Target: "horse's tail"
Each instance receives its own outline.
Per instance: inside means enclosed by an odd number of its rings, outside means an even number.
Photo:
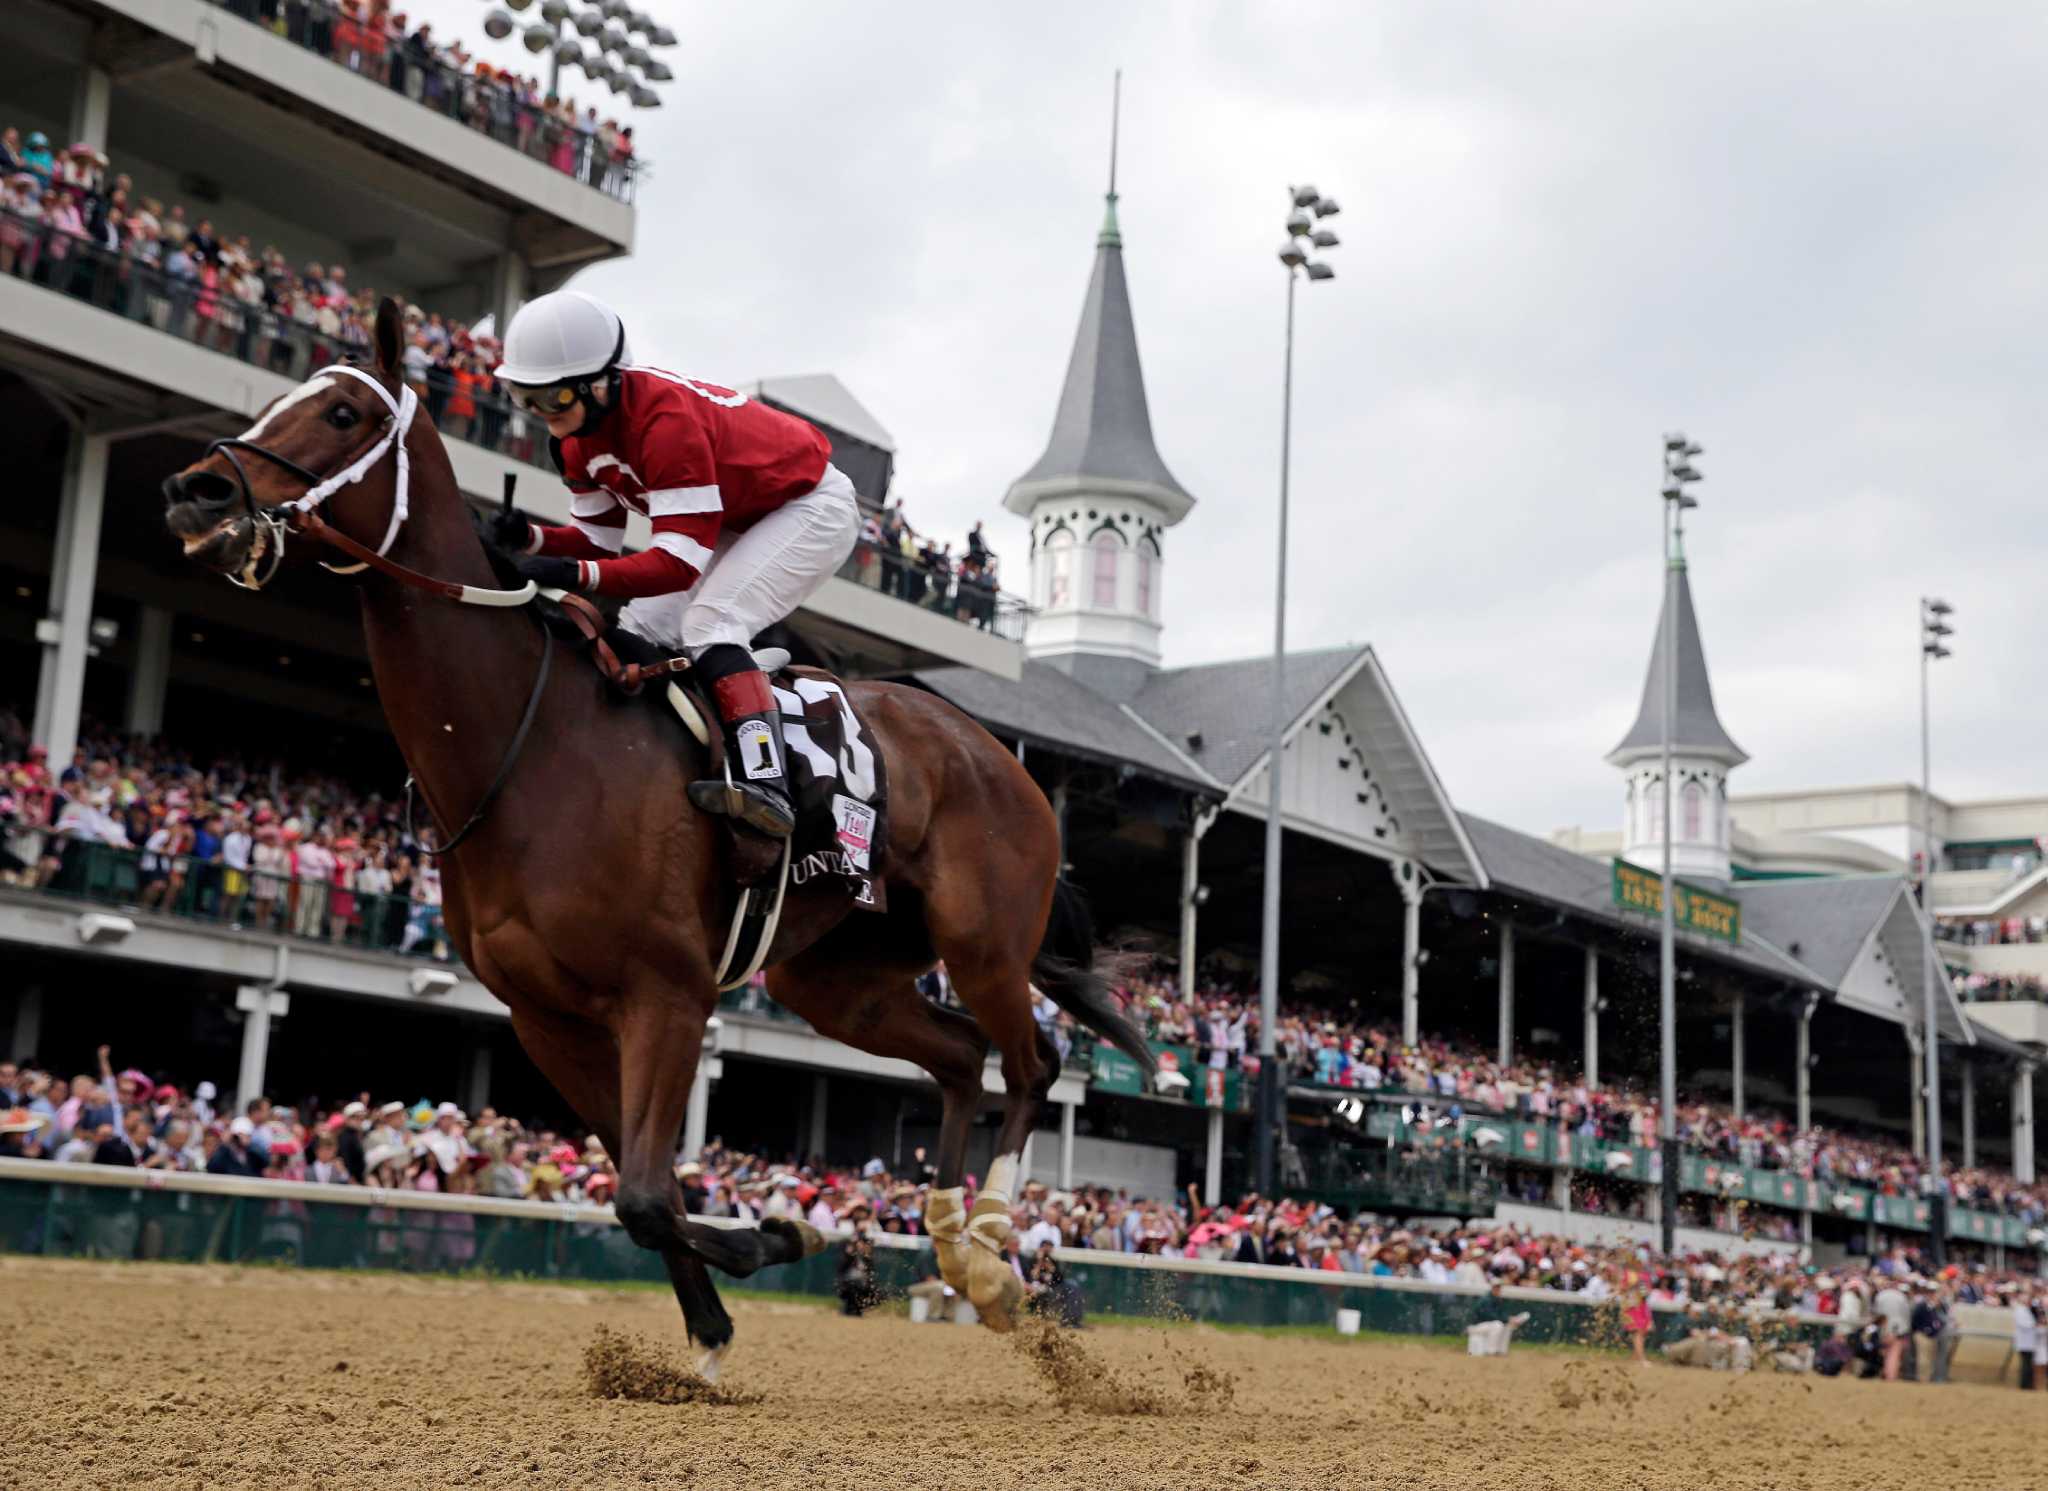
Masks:
[[[1063,878],[1056,882],[1047,930],[1031,971],[1034,982],[1053,1002],[1084,1026],[1130,1056],[1150,1078],[1155,1069],[1156,1061],[1140,1032],[1115,1004],[1103,967],[1097,964],[1092,918],[1080,890]]]

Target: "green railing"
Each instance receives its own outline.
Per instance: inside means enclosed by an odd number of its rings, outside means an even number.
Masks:
[[[634,1246],[607,1209],[156,1172],[139,1184],[137,1171],[0,1158],[0,1252],[60,1257],[463,1274],[597,1282],[662,1282],[667,1277],[657,1256]],[[1091,1315],[1181,1319],[1231,1325],[1331,1328],[1340,1309],[1358,1310],[1365,1331],[1458,1337],[1471,1322],[1498,1314],[1483,1290],[1309,1270],[1060,1249],[1056,1255]],[[1605,1346],[1626,1344],[1615,1304],[1594,1305],[1550,1290],[1504,1289],[1512,1308],[1532,1316],[1517,1339]],[[837,1244],[814,1257],[719,1285],[828,1296],[834,1294]],[[884,1235],[876,1240],[874,1277],[883,1296],[899,1295],[930,1268],[925,1240]],[[1786,1318],[1769,1326],[1770,1334],[1823,1338],[1832,1324],[1822,1317]],[[1683,1312],[1659,1310],[1654,1340],[1677,1339],[1691,1323]]]
[[[446,960],[450,956],[439,908],[398,896],[365,894],[323,882],[301,881],[168,855],[169,867],[145,870],[143,852],[51,835],[47,852],[60,854],[61,865],[45,892],[129,910],[152,911],[233,930],[254,931]]]
[[[1467,1113],[1453,1127],[1420,1129],[1404,1121],[1400,1106],[1418,1099],[1355,1093],[1373,1104],[1364,1124],[1369,1137],[1398,1145],[1440,1140],[1456,1150],[1480,1149],[1490,1156],[1539,1167],[1558,1168],[1644,1183],[1662,1180],[1655,1151],[1574,1135],[1553,1125],[1522,1122],[1493,1115]],[[1787,1172],[1744,1167],[1693,1153],[1681,1157],[1680,1190],[1796,1211],[1822,1212],[1901,1231],[1927,1231],[1931,1206],[1925,1198],[1889,1195],[1863,1187],[1827,1184]],[[2030,1248],[2029,1223],[2019,1218],[1972,1209],[1950,1208],[1948,1236],[1960,1240]]]

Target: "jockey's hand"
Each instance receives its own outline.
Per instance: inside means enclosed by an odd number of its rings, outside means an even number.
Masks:
[[[555,556],[520,555],[513,559],[513,566],[521,576],[543,588],[570,591],[581,590],[581,566],[576,560]]]
[[[532,546],[533,528],[525,514],[515,509],[508,511],[501,510],[491,514],[486,522],[487,535],[492,544],[509,555],[526,554]]]

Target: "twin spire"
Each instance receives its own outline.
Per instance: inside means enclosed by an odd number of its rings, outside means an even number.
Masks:
[[[1168,469],[1154,442],[1124,267],[1118,214],[1117,166],[1120,102],[1120,71],[1113,110],[1110,168],[1104,220],[1097,241],[1095,262],[1049,442],[1039,460],[1010,487],[1004,506],[1028,517],[1037,501],[1055,488],[1074,490],[1085,484],[1116,483],[1111,490],[1152,499],[1170,524],[1181,520],[1195,501]]]

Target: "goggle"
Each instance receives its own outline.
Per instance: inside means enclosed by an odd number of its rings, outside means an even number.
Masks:
[[[527,412],[543,417],[565,413],[574,406],[579,395],[579,385],[568,383],[537,387],[506,383],[504,387],[508,398],[515,406]]]

